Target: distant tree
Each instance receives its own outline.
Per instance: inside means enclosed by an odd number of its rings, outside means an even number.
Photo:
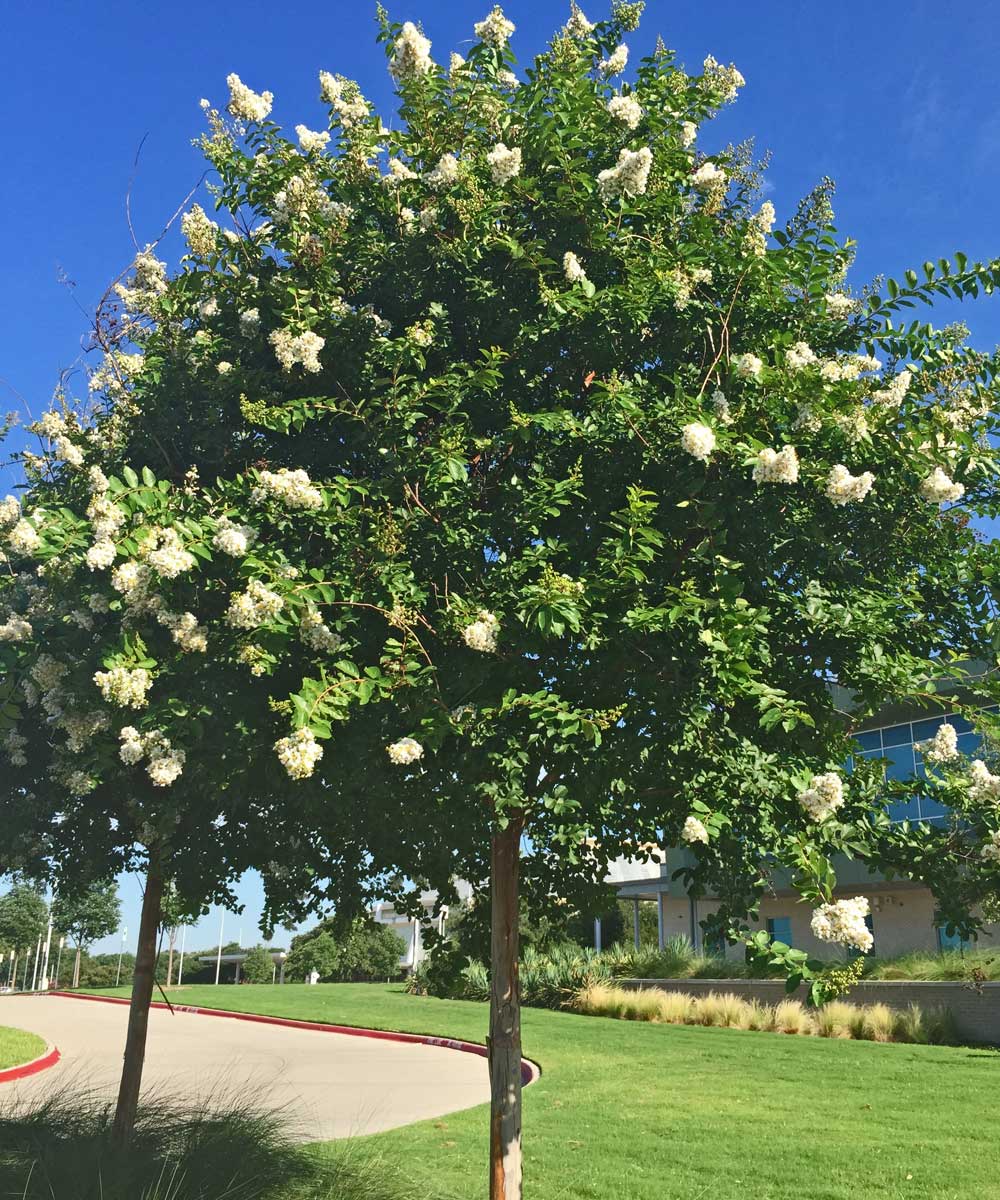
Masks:
[[[33,949],[38,939],[46,930],[49,916],[48,907],[42,895],[30,883],[15,883],[8,893],[0,898],[0,945],[18,952],[22,952]]]
[[[406,948],[402,938],[390,927],[366,918],[361,918],[352,922],[347,928],[339,941],[335,941],[338,957],[335,969],[335,979],[348,981],[386,979],[400,974],[400,958]]]
[[[112,880],[96,881],[79,894],[57,894],[52,907],[53,923],[71,938],[75,947],[72,987],[79,987],[81,956],[94,942],[114,932],[121,920],[121,906],[116,882]]]
[[[272,982],[273,974],[273,964],[269,953],[263,946],[256,946],[249,951],[241,967],[242,978],[249,984],[262,984]]]
[[[307,979],[314,970],[321,979],[329,978],[336,970],[338,962],[338,949],[329,932],[322,932],[293,945],[286,962],[286,974],[293,979]]]

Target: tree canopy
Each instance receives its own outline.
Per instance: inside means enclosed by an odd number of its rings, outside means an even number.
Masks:
[[[214,217],[196,204],[181,219],[188,254],[173,275],[148,246],[100,312],[94,336],[104,352],[86,405],[59,404],[36,425],[45,451],[25,458],[28,492],[0,509],[9,564],[0,581],[0,647],[8,766],[0,807],[15,855],[31,871],[60,871],[75,846],[105,874],[152,858],[186,898],[223,898],[247,865],[262,869],[270,919],[333,901],[346,914],[402,879],[426,880],[450,900],[457,875],[483,887],[499,834],[531,838],[514,871],[535,907],[582,894],[610,858],[684,840],[696,852],[689,883],[722,894],[719,929],[743,937],[772,862],[788,868],[827,941],[860,946],[865,936],[861,906],[833,898],[835,852],[906,868],[932,885],[943,909],[972,930],[974,900],[996,891],[998,810],[966,772],[961,820],[940,828],[890,824],[880,764],[859,760],[845,778],[852,725],[891,698],[914,697],[979,716],[995,685],[954,690],[956,660],[996,661],[995,546],[977,537],[971,519],[997,515],[996,356],[970,348],[963,328],[908,318],[915,305],[994,291],[1000,264],[942,260],[857,292],[846,285],[853,245],[836,230],[825,182],[779,223],[748,145],[702,150],[703,125],[737,96],[743,76],[711,57],[689,73],[662,44],[632,71],[626,42],[643,6],[616,2],[610,19],[593,25],[578,9],[532,66],[515,74],[510,23],[497,8],[478,24],[469,57],[438,66],[420,29],[380,16],[380,34],[399,93],[398,119],[384,122],[348,78],[321,73],[324,129],[297,126],[294,141],[270,119],[273,98],[230,75],[228,104],[205,109]]]

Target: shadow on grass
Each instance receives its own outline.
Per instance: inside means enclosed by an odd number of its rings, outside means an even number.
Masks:
[[[106,1099],[71,1091],[30,1106],[0,1108],[0,1197],[21,1200],[407,1200],[410,1195],[368,1149],[347,1141],[320,1155],[293,1142],[280,1115],[256,1109],[241,1101],[220,1097],[194,1111],[155,1099],[144,1100],[132,1142],[125,1150],[111,1145],[112,1108]]]

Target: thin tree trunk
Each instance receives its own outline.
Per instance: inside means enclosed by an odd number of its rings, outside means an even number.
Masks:
[[[490,1155],[490,1200],[522,1200],[521,1107],[521,1043],[518,951],[520,843],[523,821],[522,812],[512,812],[507,828],[493,833],[491,848],[491,999],[488,1056],[491,1090]]]
[[[74,989],[79,987],[79,983],[82,951],[80,946],[77,946],[75,951],[73,975],[72,980],[72,986]]]
[[[122,1074],[112,1129],[112,1139],[119,1147],[127,1144],[134,1129],[141,1083],[148,1024],[148,1017],[154,982],[157,941],[164,881],[155,860],[151,859],[147,876],[142,908]]]

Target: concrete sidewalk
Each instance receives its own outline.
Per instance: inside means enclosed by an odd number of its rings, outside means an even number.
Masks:
[[[223,1019],[188,1013],[151,1010],[143,1086],[144,1093],[179,1099],[195,1104],[211,1104],[213,1096],[248,1098],[286,1114],[291,1132],[303,1140],[323,1140],[377,1132],[489,1101],[487,1062],[480,1056],[450,1049]],[[0,1085],[0,1104],[28,1102],[66,1088],[99,1092],[113,1100],[117,1090],[128,1015],[127,1006],[40,995],[36,996],[0,996],[0,1023],[35,1032],[59,1048],[63,1058],[57,1066],[27,1079]]]

